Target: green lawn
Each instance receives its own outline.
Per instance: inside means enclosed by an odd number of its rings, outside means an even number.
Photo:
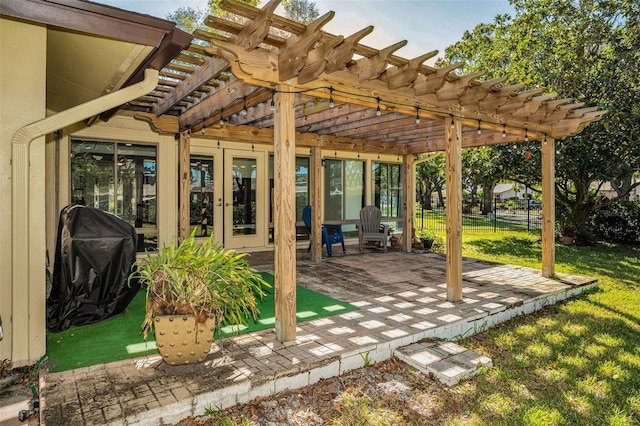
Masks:
[[[615,246],[579,247],[556,245],[556,271],[598,277],[599,289],[570,301],[512,321],[460,342],[466,346],[481,351],[493,359],[494,367],[453,389],[443,390],[439,398],[443,424],[516,425],[640,425],[640,248]],[[464,233],[463,238],[463,255],[474,258],[539,268],[541,264],[540,236],[514,232],[510,233]]]

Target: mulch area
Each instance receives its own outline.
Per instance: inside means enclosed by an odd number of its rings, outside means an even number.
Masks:
[[[244,425],[268,426],[288,425],[365,424],[388,425],[431,425],[442,424],[443,416],[450,409],[443,394],[447,389],[435,379],[422,374],[393,356],[388,360],[334,377],[322,380],[316,384],[293,390],[282,392],[267,398],[258,398],[247,404],[239,404],[221,411],[212,406],[207,415],[185,418],[175,426]]]

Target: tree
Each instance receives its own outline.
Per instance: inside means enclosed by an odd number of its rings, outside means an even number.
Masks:
[[[588,235],[588,218],[596,210],[607,205],[612,201],[598,195],[597,188],[605,181],[624,181],[640,168],[640,142],[638,138],[640,127],[640,57],[638,49],[640,45],[640,4],[634,0],[511,0],[516,16],[498,15],[491,24],[480,24],[473,31],[465,33],[462,40],[446,50],[446,59],[452,62],[463,60],[468,63],[470,70],[487,70],[487,79],[503,76],[508,76],[507,85],[522,81],[530,86],[545,87],[551,92],[605,108],[610,112],[602,119],[589,125],[578,135],[557,141],[556,170],[556,200],[566,211],[566,220],[575,227],[580,239]],[[493,148],[504,156],[508,178],[530,184],[540,182],[539,162],[541,147],[528,145],[512,149],[502,146]],[[622,197],[640,183],[625,186]]]
[[[306,0],[289,0],[283,2],[286,17],[301,23],[308,24],[312,22],[319,17],[319,12],[314,2]]]
[[[431,195],[434,191],[438,193],[438,206],[444,206],[443,194],[443,190],[445,182],[445,155],[441,153],[429,158],[425,161],[418,163],[416,167],[416,179],[419,193],[418,195],[422,205],[428,210],[432,209]]]
[[[483,192],[483,197],[481,213],[485,215],[492,210],[493,197],[492,196],[495,185],[501,180],[506,178],[501,160],[500,151],[493,149],[489,146],[484,147],[470,148],[463,151],[462,158],[464,180],[468,181],[468,185],[473,188],[480,186]]]
[[[167,19],[176,23],[179,28],[186,32],[191,33],[203,25],[203,20],[206,16],[203,10],[190,7],[181,7],[170,13],[166,17]]]

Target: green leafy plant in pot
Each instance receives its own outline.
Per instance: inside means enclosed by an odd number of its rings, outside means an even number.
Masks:
[[[216,329],[223,323],[234,324],[246,324],[249,317],[257,318],[258,312],[257,301],[264,296],[264,287],[271,287],[254,268],[250,267],[243,254],[225,249],[211,237],[201,241],[196,240],[194,232],[179,245],[172,243],[155,252],[147,252],[145,258],[138,263],[137,269],[128,280],[137,279],[146,290],[146,313],[142,326],[142,332],[146,341],[149,332],[155,332],[158,350],[168,364],[175,365],[201,362],[209,353]]]
[[[434,242],[437,237],[437,234],[425,228],[423,228],[419,231],[418,236],[422,242],[424,249],[429,250],[432,248]]]

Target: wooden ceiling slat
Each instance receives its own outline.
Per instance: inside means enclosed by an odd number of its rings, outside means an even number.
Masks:
[[[166,69],[180,72],[186,74],[191,74],[195,71],[195,67],[187,66],[182,64],[174,63],[176,62],[172,62],[167,65]]]
[[[285,81],[297,76],[299,71],[304,67],[310,50],[321,39],[321,35],[320,29],[330,21],[334,16],[334,12],[330,12],[317,19],[306,27],[306,31],[299,35],[293,35],[289,37],[279,56],[279,66],[280,80]]]
[[[163,102],[159,104],[154,112],[156,115],[160,115],[171,108],[176,103],[181,99],[190,94],[211,80],[220,76],[220,74],[229,70],[229,63],[218,57],[206,58],[203,65],[199,68],[198,72],[190,76],[177,85],[172,95],[165,98]]]
[[[381,50],[375,55],[358,59],[354,65],[348,68],[355,74],[358,75],[359,81],[362,82],[372,80],[379,77],[386,69],[389,63],[388,59],[391,54],[407,45],[407,41],[403,40]]]
[[[388,69],[382,74],[381,79],[387,82],[389,86],[389,89],[394,89],[412,84],[417,79],[420,68],[425,61],[436,56],[438,51],[434,50],[411,60],[405,66],[394,66]]]
[[[280,2],[280,0],[270,0],[263,8],[259,10],[258,15],[244,25],[241,31],[230,38],[230,41],[241,46],[248,51],[255,49],[262,43],[268,34],[271,26],[272,16]]]

